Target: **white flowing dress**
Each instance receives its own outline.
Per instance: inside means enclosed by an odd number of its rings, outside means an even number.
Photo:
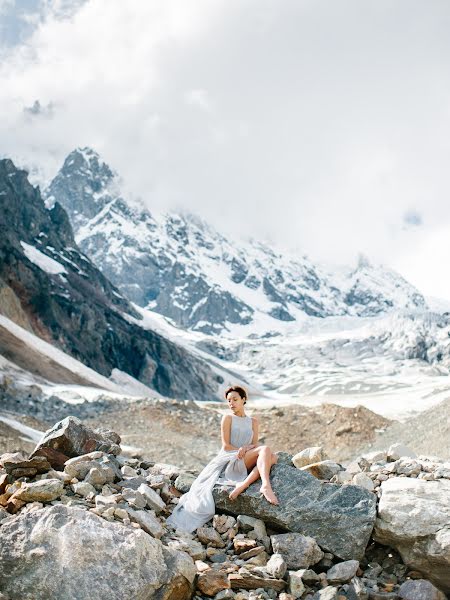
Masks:
[[[237,457],[238,450],[228,451],[221,449],[218,455],[211,460],[200,473],[191,486],[190,490],[180,498],[171,516],[167,519],[167,523],[175,528],[191,532],[202,526],[215,515],[215,506],[212,491],[215,484],[233,486],[247,478],[247,471],[244,460]],[[252,424],[252,418],[248,416],[241,417],[232,414],[230,444],[238,448],[251,443],[253,435]]]

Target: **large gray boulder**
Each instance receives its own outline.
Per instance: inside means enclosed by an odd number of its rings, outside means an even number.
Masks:
[[[282,531],[298,532],[314,538],[322,549],[328,551],[345,560],[358,560],[362,558],[374,526],[376,515],[376,498],[374,494],[358,486],[333,484],[320,481],[308,473],[286,464],[277,464],[272,467],[270,478],[274,490],[280,502],[279,506],[272,505],[259,494],[260,480],[253,484],[234,501],[228,500],[229,489],[218,485],[214,488],[213,493],[217,508],[234,515],[244,514],[257,517],[273,528]]]
[[[376,541],[390,546],[398,550],[405,564],[426,574],[428,579],[444,591],[450,593],[450,481],[445,479],[430,481],[405,477],[396,477],[384,481],[381,486],[381,497],[379,502],[378,513],[373,537]]]
[[[109,522],[83,508],[61,505],[26,512],[22,511],[13,519],[0,527],[0,591],[11,600],[35,600],[39,598],[50,600],[121,600],[125,598],[144,600],[155,598],[159,600],[178,600],[190,597],[196,571],[193,561],[187,554],[164,547],[162,543],[140,529],[133,529],[116,522]]]

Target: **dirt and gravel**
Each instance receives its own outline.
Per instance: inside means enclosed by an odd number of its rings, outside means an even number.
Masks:
[[[274,406],[264,408],[249,404],[246,414],[258,416],[260,421],[260,442],[269,445],[274,451],[285,451],[293,454],[309,446],[323,446],[331,459],[344,463],[362,453],[377,449],[387,449],[392,443],[400,441],[410,447],[418,454],[435,455],[445,459],[450,458],[450,398],[436,406],[405,422],[391,421],[361,406],[350,408],[327,403],[312,407],[297,405]],[[145,399],[119,406],[114,403],[107,411],[103,410],[104,400],[99,404],[99,413],[92,415],[94,406],[90,406],[88,411],[81,404],[79,415],[84,422],[94,427],[108,427],[121,435],[123,445],[134,447],[134,453],[150,460],[175,464],[183,468],[198,470],[217,453],[220,447],[220,423],[222,415],[229,410],[224,403],[198,404],[194,402],[163,401],[154,399]],[[55,422],[70,414],[76,414],[75,407],[68,405],[64,414],[60,402],[54,409],[58,416],[52,418],[52,410],[45,411],[45,419],[10,411],[3,414],[37,430],[44,431],[53,426]],[[29,453],[34,447],[34,443],[26,440],[24,434],[0,421],[0,453],[21,449]]]
[[[119,410],[105,412],[82,420],[94,427],[102,426],[112,429],[121,435],[122,444],[140,449],[140,455],[151,460],[175,464],[183,468],[199,469],[216,454],[220,447],[220,423],[222,414],[228,410],[225,404],[205,405],[200,406],[193,402],[146,400],[128,404]],[[373,441],[378,431],[387,427],[391,422],[361,406],[350,408],[329,404],[316,407],[307,407],[296,405],[260,409],[250,406],[246,414],[259,416],[260,424],[260,442],[267,444],[275,450],[295,453],[309,446],[322,445],[332,458],[342,462],[352,459],[358,448]],[[35,445],[23,440],[23,435],[0,422],[0,452],[22,449],[29,452]],[[43,432],[55,423],[50,419],[42,420],[29,416],[8,413],[9,417]],[[67,414],[71,414],[69,406]]]

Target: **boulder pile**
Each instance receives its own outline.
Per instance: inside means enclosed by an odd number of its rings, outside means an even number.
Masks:
[[[210,522],[192,534],[172,529],[165,521],[196,475],[174,466],[121,456],[119,436],[112,431],[88,429],[77,417],[68,417],[49,430],[29,457],[12,452],[0,456],[0,600],[147,600],[222,599],[249,600],[359,600],[444,600],[449,589],[450,465],[435,458],[413,457],[409,450],[392,448],[382,455],[361,457],[345,469],[325,457],[322,449],[310,448],[294,456],[281,453],[271,472],[272,485],[281,502],[277,508],[258,495],[258,481],[232,503],[228,498],[229,489],[215,486],[217,513]]]

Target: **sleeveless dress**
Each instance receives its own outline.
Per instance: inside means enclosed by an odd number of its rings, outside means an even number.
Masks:
[[[246,479],[248,473],[243,459],[237,458],[237,450],[228,451],[221,449],[217,456],[212,459],[203,469],[193,483],[189,491],[181,497],[173,512],[166,522],[175,528],[191,532],[202,526],[215,515],[215,504],[212,493],[213,488],[215,484],[233,486]],[[252,418],[248,416],[241,417],[232,414],[230,444],[238,448],[251,443],[253,435],[252,426]]]

